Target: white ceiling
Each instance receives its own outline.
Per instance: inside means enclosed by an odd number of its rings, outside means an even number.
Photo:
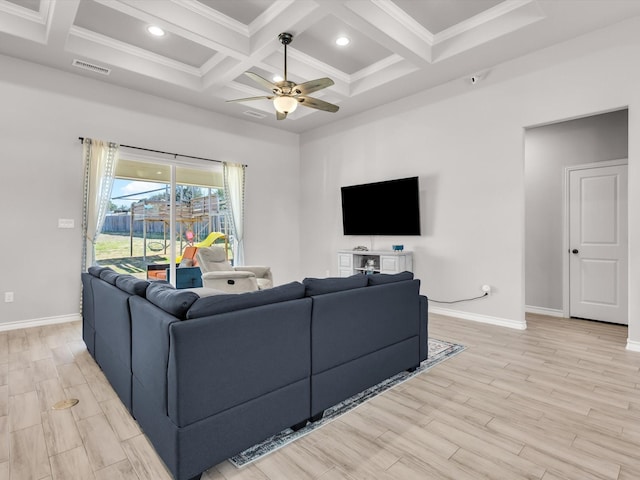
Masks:
[[[297,132],[308,130],[455,79],[466,83],[472,74],[489,75],[492,66],[640,14],[640,0],[165,0],[0,0],[0,53],[12,56],[255,122]],[[270,79],[283,71],[283,48],[277,37],[283,31],[295,35],[288,49],[288,77],[297,83],[327,76],[336,84],[311,95],[340,106],[337,114],[300,107],[285,120],[276,121],[272,103],[266,100],[243,103],[226,103],[231,99],[269,94],[242,73],[248,69]],[[108,69],[108,76],[71,65],[74,59]],[[162,38],[150,37],[145,28],[152,24],[160,26],[168,33]],[[338,35],[347,35],[352,43],[340,48],[333,42]]]

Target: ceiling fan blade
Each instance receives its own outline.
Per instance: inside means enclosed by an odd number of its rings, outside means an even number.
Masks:
[[[334,113],[339,110],[339,106],[315,98],[304,96],[296,97],[299,103],[304,106],[317,109]]]
[[[293,90],[294,94],[302,95],[306,95],[328,87],[334,85],[334,81],[327,77],[324,78],[316,79],[295,86]]]
[[[276,111],[276,116],[277,120],[282,120],[286,119],[287,115],[286,113],[281,113],[283,112]]]
[[[259,96],[255,97],[251,97],[236,99],[227,100],[226,102],[242,102],[249,101],[267,99],[265,100],[270,100],[274,98],[273,96]]]
[[[247,71],[244,74],[265,88],[277,94],[282,92],[280,87],[271,82],[267,80],[261,76],[255,73]]]

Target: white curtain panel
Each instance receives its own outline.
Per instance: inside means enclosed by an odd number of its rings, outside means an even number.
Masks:
[[[243,241],[244,229],[244,199],[245,177],[245,165],[223,162],[223,173],[225,194],[227,201],[227,206],[228,216],[233,236],[234,265],[244,265],[244,245]]]
[[[87,138],[83,139],[84,178],[83,229],[83,240],[82,271],[86,271],[87,267],[95,264],[95,244],[103,226],[109,205],[118,158],[119,144]]]

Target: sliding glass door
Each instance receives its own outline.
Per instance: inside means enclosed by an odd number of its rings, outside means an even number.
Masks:
[[[207,243],[210,238],[216,237],[213,232],[229,233],[225,212],[225,203],[221,165],[208,162],[197,162],[181,163],[145,158],[123,151],[116,170],[109,212],[105,220],[104,226],[96,244],[96,257],[99,265],[108,266],[119,272],[128,273],[145,279],[150,269],[161,270],[177,260],[171,256],[171,244],[175,244],[175,256],[179,259],[186,246]],[[171,173],[173,167],[175,174],[174,187],[172,188]],[[172,207],[175,211],[173,223],[171,216]]]

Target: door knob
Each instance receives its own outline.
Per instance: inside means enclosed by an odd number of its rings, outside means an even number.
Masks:
[[[571,252],[571,253],[576,254],[580,253],[579,252],[579,250],[577,249],[573,249]]]

